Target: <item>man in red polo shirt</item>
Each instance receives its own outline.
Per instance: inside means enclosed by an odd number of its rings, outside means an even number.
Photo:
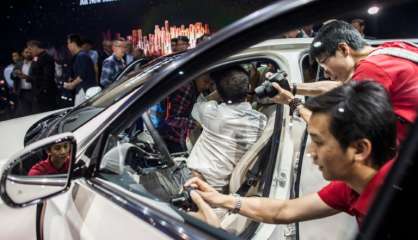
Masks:
[[[39,162],[33,166],[29,171],[28,176],[50,175],[53,174],[64,174],[68,172],[69,164],[70,144],[66,142],[62,142],[64,143],[59,143],[55,144],[48,148],[47,152],[48,158]]]
[[[330,216],[342,212],[355,216],[360,225],[368,208],[391,166],[393,158],[396,152],[396,119],[384,87],[372,81],[364,81],[347,83],[324,94],[309,100],[304,106],[312,112],[308,126],[308,130],[312,141],[309,149],[314,162],[322,173],[323,177],[331,182],[320,191],[293,200],[283,200],[254,197],[243,197],[220,194],[205,182],[197,178],[190,179],[185,185],[195,187],[197,191],[192,191],[191,196],[200,209],[194,214],[212,225],[219,226],[219,221],[208,204],[214,207],[221,207],[246,216],[255,220],[270,223],[285,224]]]
[[[408,126],[415,121],[417,115],[418,103],[418,47],[410,43],[404,42],[388,42],[376,48],[369,46],[354,27],[349,23],[342,21],[334,21],[322,27],[313,41],[310,48],[310,57],[318,62],[325,71],[325,76],[330,78],[332,81],[322,81],[311,83],[304,83],[294,86],[293,92],[302,95],[313,96],[318,95],[351,80],[359,81],[364,80],[370,80],[375,81],[383,85],[388,93],[396,115],[398,117],[397,128],[397,136],[400,143],[406,136]],[[280,90],[281,94],[274,98],[277,102],[286,104],[295,105],[295,101],[292,94],[278,87]],[[305,120],[309,120],[310,112],[300,106],[298,108],[301,115]]]

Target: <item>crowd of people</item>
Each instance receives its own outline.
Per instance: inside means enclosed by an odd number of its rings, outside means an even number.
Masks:
[[[2,70],[3,75],[0,79],[0,120],[4,120],[76,105],[81,103],[89,97],[87,90],[94,87],[106,88],[116,80],[116,76],[128,65],[136,60],[145,58],[144,52],[141,48],[137,47],[130,41],[120,37],[113,40],[103,40],[101,50],[95,50],[92,41],[77,34],[69,34],[67,38],[67,46],[60,49],[46,47],[42,42],[35,40],[29,40],[22,51],[13,51],[12,56],[12,63]],[[190,47],[189,40],[187,36],[180,36],[171,39],[171,53],[183,51]],[[148,60],[159,56],[147,56]],[[207,35],[198,40],[207,39]]]

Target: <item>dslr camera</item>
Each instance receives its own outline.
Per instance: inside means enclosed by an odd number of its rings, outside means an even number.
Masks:
[[[198,208],[196,204],[193,201],[191,197],[190,192],[195,189],[191,187],[186,187],[178,194],[171,199],[171,203],[176,207],[184,210],[185,211],[192,211],[194,212],[198,210]]]
[[[278,94],[278,91],[273,87],[272,83],[275,82],[282,88],[288,91],[291,91],[289,83],[287,79],[287,73],[284,71],[279,70],[279,71],[275,73],[271,76],[259,86],[258,87],[254,89],[254,91],[257,97],[261,99],[267,97],[273,97]]]

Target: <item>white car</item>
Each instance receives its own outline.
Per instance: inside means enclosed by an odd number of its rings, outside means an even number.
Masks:
[[[218,32],[210,40],[193,50],[161,58],[137,69],[134,64],[120,76],[120,80],[93,98],[74,108],[36,115],[0,123],[1,141],[0,159],[3,166],[1,181],[0,226],[10,226],[0,231],[0,239],[205,239],[233,239],[237,236],[247,239],[350,239],[356,231],[356,224],[353,218],[343,214],[325,219],[298,224],[281,225],[261,224],[233,214],[226,214],[222,220],[223,230],[213,228],[192,217],[183,210],[191,204],[181,188],[188,171],[183,164],[187,153],[169,153],[161,137],[149,118],[150,108],[181,87],[203,73],[231,64],[285,70],[291,83],[316,81],[321,72],[316,64],[310,64],[307,52],[311,39],[281,39],[265,40],[290,29],[340,14],[345,11],[331,1],[292,0],[278,2],[258,11]],[[242,194],[265,196],[282,199],[294,198],[301,194],[318,190],[325,184],[319,171],[313,167],[306,150],[307,141],[306,125],[301,119],[289,116],[288,107],[260,101],[257,109],[268,115],[268,124],[261,137],[240,160],[231,176],[229,187],[229,193],[238,191]],[[45,158],[44,153],[60,142],[70,145],[69,166],[63,171],[52,175],[34,176],[29,173],[35,164]],[[364,6],[368,1],[352,0],[349,5],[353,8]],[[256,82],[260,84],[263,76],[260,71]]]

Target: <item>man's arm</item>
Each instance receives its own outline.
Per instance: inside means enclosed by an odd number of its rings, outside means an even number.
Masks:
[[[79,75],[75,79],[70,82],[64,82],[64,83],[63,87],[68,90],[72,90],[76,88],[78,84],[79,84],[83,81],[82,80]]]
[[[240,214],[260,222],[283,224],[325,217],[333,215],[339,212],[338,210],[332,208],[322,201],[317,192],[297,199],[287,200],[283,200],[255,197],[241,198],[241,203]],[[194,187],[201,197],[207,202],[214,207],[220,207],[228,209],[234,209],[237,199],[235,196],[221,194],[202,180],[198,178],[192,178],[184,185]]]
[[[266,198],[252,197],[241,198],[242,204],[239,213],[250,218],[260,222],[279,224],[285,224],[314,219],[321,218],[333,215],[340,211],[334,209],[329,206],[319,197],[317,193],[313,193],[296,199],[288,200],[283,200]],[[236,197],[229,195],[225,195],[225,202],[220,206],[231,210],[235,207]]]
[[[329,91],[337,87],[342,85],[342,82],[336,81],[332,81],[326,80],[328,81],[321,81],[309,83],[302,83],[297,85],[297,93],[298,95],[309,96],[317,96]]]
[[[112,65],[113,64],[109,61],[106,61],[106,59],[103,63],[101,76],[100,81],[100,83],[104,88],[108,86],[112,83],[111,79],[113,70]]]

